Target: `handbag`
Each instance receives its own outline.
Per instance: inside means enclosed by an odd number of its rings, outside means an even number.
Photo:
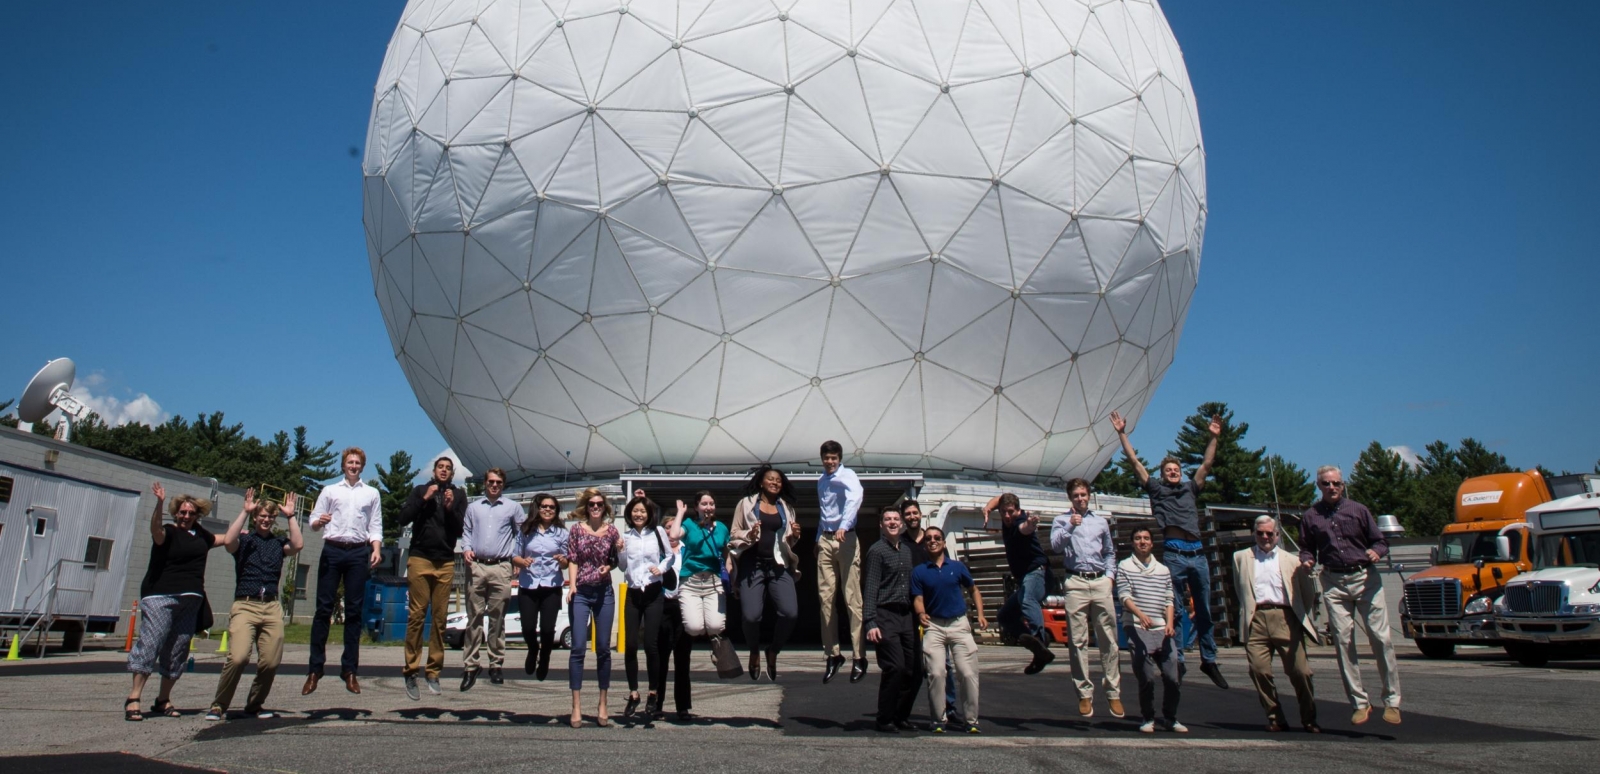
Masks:
[[[679,580],[677,570],[670,564],[662,573],[660,577],[660,581],[663,591],[668,592],[672,592],[677,589]],[[669,555],[663,541],[662,541],[660,529],[655,529],[655,535],[660,551],[660,555],[664,558]]]
[[[719,677],[725,679],[737,677],[745,671],[731,641],[724,637],[713,637],[712,642],[712,653],[715,667]]]
[[[202,590],[201,597],[201,603],[196,614],[196,620],[195,633],[209,631],[215,624],[214,614],[209,602],[208,596]]]

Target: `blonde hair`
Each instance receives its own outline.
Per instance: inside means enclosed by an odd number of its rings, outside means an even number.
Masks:
[[[208,515],[211,508],[210,502],[198,498],[192,495],[185,494],[177,497],[172,500],[169,506],[169,513],[176,517],[181,505],[188,504],[194,507],[198,518],[202,518]]]
[[[587,505],[590,500],[596,497],[601,497],[604,501],[604,515],[608,521],[614,518],[613,510],[608,499],[598,488],[591,487],[584,490],[577,498],[572,518],[576,521],[585,521],[588,517]]]

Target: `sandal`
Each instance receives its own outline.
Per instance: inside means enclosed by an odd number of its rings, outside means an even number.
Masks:
[[[140,703],[140,699],[126,699],[124,707],[125,717],[125,721],[134,722],[144,721],[144,714],[139,710]]]
[[[152,706],[152,713],[158,715],[170,718],[176,718],[181,717],[181,713],[177,710],[169,699],[158,699],[156,703]]]

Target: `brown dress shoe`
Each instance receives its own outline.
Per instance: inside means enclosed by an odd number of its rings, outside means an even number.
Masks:
[[[350,693],[357,694],[361,693],[359,682],[356,674],[352,673],[344,676],[345,686]]]
[[[310,695],[316,690],[320,676],[314,673],[308,675],[302,689],[302,695]]]
[[[1092,699],[1090,698],[1080,698],[1078,707],[1080,715],[1084,717],[1092,717],[1094,713]]]

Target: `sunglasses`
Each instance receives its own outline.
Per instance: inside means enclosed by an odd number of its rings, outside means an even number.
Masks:
[[[945,542],[944,538],[940,537],[933,536],[929,536],[925,538],[926,542],[930,543],[937,542],[941,543]]]
[[[1318,485],[1323,487],[1334,488],[1340,488],[1344,486],[1344,481],[1319,481]]]
[[[588,507],[593,508],[604,508],[605,504],[603,501],[592,501],[587,503]]]
[[[1275,536],[1276,533],[1273,531],[1262,531],[1258,530],[1254,532],[1257,536],[1264,537],[1270,537]]]
[[[195,516],[198,512],[194,510],[179,510],[175,515],[186,516]]]
[[[556,510],[556,506],[549,504],[543,504],[538,506],[539,510]]]

